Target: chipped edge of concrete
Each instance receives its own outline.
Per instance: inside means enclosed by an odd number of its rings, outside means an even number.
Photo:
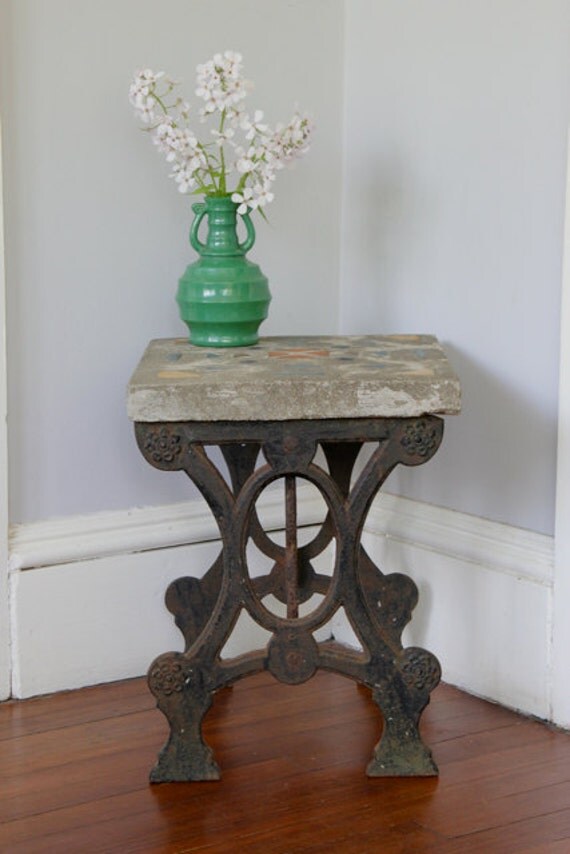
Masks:
[[[421,385],[416,396],[397,384],[380,386],[369,382],[366,389],[361,382],[325,382],[305,383],[300,390],[298,384],[284,381],[255,384],[255,388],[244,388],[238,395],[235,388],[216,387],[215,392],[205,384],[193,389],[193,400],[189,401],[184,389],[174,385],[129,389],[127,410],[130,420],[143,422],[172,421],[279,421],[380,417],[415,417],[426,414],[458,414],[462,406],[458,380],[447,379]]]

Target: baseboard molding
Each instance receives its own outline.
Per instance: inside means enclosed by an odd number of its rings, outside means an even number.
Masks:
[[[199,499],[168,505],[89,514],[12,526],[10,533],[10,571],[41,568],[92,559],[219,540],[219,530],[212,514],[205,502]],[[278,490],[266,489],[260,498],[258,507],[267,530],[279,530],[283,525],[283,494]],[[298,490],[298,500],[300,524],[308,526],[322,520],[322,502],[317,497],[314,489],[300,486]]]
[[[365,526],[364,543],[371,557],[384,572],[402,572],[413,578],[419,589],[419,603],[404,634],[404,644],[424,646],[440,657],[445,681],[511,708],[552,720],[551,636],[554,565],[554,541],[551,537],[388,494],[381,494],[373,505]],[[353,644],[356,637],[342,616],[333,627],[335,637],[342,642]]]
[[[13,646],[13,696],[25,697],[143,674],[156,654],[181,647],[181,638],[162,602],[167,583],[182,575],[200,575],[219,551],[218,531],[205,504],[200,500],[177,505],[100,514],[16,527],[11,537],[11,615]],[[441,659],[446,681],[524,712],[550,717],[550,642],[554,553],[552,538],[383,493],[371,507],[363,538],[370,555],[385,572],[403,572],[416,580],[421,597],[404,642],[429,648]],[[232,654],[266,642],[262,631],[252,620],[242,619],[232,640]],[[322,504],[311,490],[299,489],[299,516],[309,526],[322,518]],[[267,527],[277,531],[283,524],[282,494],[267,494],[260,509]],[[347,623],[335,618],[333,629],[336,639],[348,644],[355,640]]]
[[[197,500],[171,505],[92,514],[16,526],[11,529],[9,566],[10,590],[10,621],[12,637],[12,696],[21,698],[143,675],[154,657],[168,649],[182,649],[182,638],[162,602],[169,582],[184,575],[201,576],[220,551],[219,529],[204,500]],[[265,644],[269,636],[244,614],[231,636],[228,652],[234,655]],[[282,491],[266,489],[256,507],[267,531],[280,531],[284,523],[284,499]],[[298,487],[298,516],[300,525],[307,527],[323,519],[323,503],[313,488]],[[253,564],[253,573],[267,569]]]
[[[549,536],[444,508],[382,492],[377,498],[368,516],[366,527],[367,532],[440,553],[452,558],[503,573],[507,573],[534,583],[552,586],[554,575],[554,538]]]
[[[12,526],[10,533],[10,567],[12,571],[57,565],[91,559],[218,540],[219,530],[207,505],[200,499],[191,501],[152,507],[97,513]],[[441,553],[457,559],[509,573],[539,584],[552,585],[554,570],[554,542],[552,537],[383,492],[373,504],[366,522],[366,532]],[[280,492],[266,490],[259,504],[267,530],[279,530],[283,524],[283,498]],[[322,518],[322,503],[315,496],[314,491],[301,485],[298,490],[299,517],[303,525],[317,524]]]

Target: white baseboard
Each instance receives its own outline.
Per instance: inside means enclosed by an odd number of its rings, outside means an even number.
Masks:
[[[219,531],[205,502],[198,499],[180,504],[72,517],[13,527],[10,540],[10,568],[12,648],[12,696],[21,698],[143,675],[156,655],[168,650],[182,649],[182,638],[163,602],[168,583],[184,575],[201,576],[220,552]],[[265,631],[244,615],[237,623],[227,651],[233,655],[264,645],[267,639]],[[282,491],[266,489],[258,501],[258,511],[267,531],[279,531],[283,526],[284,501]],[[306,527],[323,518],[323,504],[314,488],[298,488],[299,523]],[[252,574],[262,569],[254,564]]]
[[[402,572],[415,580],[420,592],[419,603],[404,634],[404,644],[423,646],[436,654],[441,661],[444,680],[473,693],[526,713],[551,720],[551,637],[554,542],[552,537],[383,493],[377,499],[368,517],[363,542],[373,560],[385,572]],[[354,635],[344,620],[334,624],[335,637],[341,641],[354,642]]]
[[[156,654],[181,647],[181,637],[162,601],[168,582],[183,575],[201,575],[219,551],[218,532],[204,503],[199,500],[180,505],[101,514],[15,528],[11,542],[12,616],[14,696],[22,697],[142,675]],[[405,643],[425,646],[440,658],[446,680],[467,690],[528,713],[550,718],[550,643],[553,564],[552,538],[383,493],[372,506],[363,537],[370,555],[385,572],[402,572],[414,578],[420,590],[420,601],[405,635]],[[265,643],[265,633],[250,620],[243,619],[232,638],[232,654]],[[322,504],[310,490],[299,492],[300,515],[305,525],[321,519]],[[282,526],[282,496],[264,494],[263,521],[275,530]],[[348,644],[354,636],[342,620],[334,620],[334,635]]]
[[[554,540],[549,536],[444,508],[381,492],[367,517],[366,532],[437,552],[465,563],[471,563],[551,587],[554,574]]]
[[[205,501],[198,498],[191,501],[167,505],[97,513],[12,526],[10,534],[10,570],[32,569],[97,558],[219,540],[219,532],[216,522]],[[277,489],[265,489],[258,504],[266,530],[277,530],[283,526],[283,494]],[[313,488],[300,486],[298,490],[300,513],[300,524],[307,525],[318,522],[322,517],[322,502]]]

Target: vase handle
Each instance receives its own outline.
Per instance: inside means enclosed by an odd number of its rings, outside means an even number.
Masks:
[[[192,209],[195,215],[195,218],[191,226],[189,238],[191,246],[199,253],[206,249],[205,244],[200,241],[198,235],[198,231],[202,220],[206,212],[206,203],[196,203],[192,205]]]
[[[245,225],[247,233],[244,241],[239,244],[239,249],[245,254],[251,249],[254,244],[256,235],[254,226],[249,214],[247,212],[243,214],[240,214]]]

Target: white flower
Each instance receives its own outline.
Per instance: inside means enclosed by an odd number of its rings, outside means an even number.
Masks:
[[[256,171],[260,178],[262,183],[266,184],[271,183],[275,180],[276,177],[273,164],[261,162],[258,166]]]
[[[225,50],[224,57],[226,61],[226,66],[230,75],[238,76],[241,70],[242,56],[239,52],[229,50]],[[219,54],[216,55],[219,61]]]
[[[236,148],[236,158],[235,167],[238,173],[245,174],[254,170],[255,166],[255,162],[253,158],[253,153],[251,147],[246,154],[243,148]]]
[[[217,145],[221,147],[225,143],[233,144],[231,139],[235,136],[235,132],[233,128],[229,127],[222,131],[218,131],[214,129],[211,130],[212,135],[215,137],[215,141]]]
[[[154,99],[148,96],[144,101],[141,99],[136,107],[139,118],[146,124],[150,124],[156,120],[155,107],[156,103]]]
[[[192,170],[182,165],[176,164],[172,174],[178,186],[179,193],[187,193],[197,185]]]
[[[309,118],[296,113],[286,127],[278,126],[273,136],[271,143],[272,149],[277,159],[283,163],[287,163],[304,153],[308,150],[313,129],[313,124]]]
[[[150,69],[146,69],[136,73],[133,82],[130,87],[129,92],[129,98],[134,107],[139,109],[141,104],[145,102],[151,91],[156,85],[159,79],[164,76],[164,72],[154,72]]]
[[[213,142],[201,144],[190,126],[190,105],[173,91],[178,83],[163,73],[147,68],[137,72],[129,88],[129,99],[142,123],[151,131],[151,137],[158,149],[172,165],[172,175],[181,194],[196,191],[224,193],[229,184],[228,177],[233,170],[238,173],[238,188],[232,196],[242,214],[249,210],[261,209],[273,200],[272,186],[277,172],[308,150],[313,130],[310,120],[296,112],[287,125],[279,125],[273,130],[263,121],[264,115],[260,109],[246,115],[242,103],[250,86],[242,77],[242,56],[233,50],[213,55],[211,59],[197,67],[196,93],[203,103],[198,114],[201,122],[211,119],[218,126],[211,129]],[[231,159],[226,157],[225,146],[234,149]]]
[[[155,72],[150,69],[146,69],[142,71],[138,75],[141,80],[145,81],[147,85],[155,85],[161,77],[163,77],[165,73],[163,71]]]
[[[256,184],[253,189],[254,193],[254,198],[256,203],[255,207],[262,207],[271,202],[274,198],[274,194],[270,190],[270,186],[269,182],[262,184]]]
[[[262,123],[263,115],[263,111],[259,110],[256,110],[252,121],[246,114],[241,123],[242,129],[246,131],[246,139],[253,140],[256,135],[263,136],[268,134],[269,130],[268,126]]]
[[[205,63],[197,66],[197,87],[195,91],[196,95],[205,101],[204,111],[207,115],[217,110],[221,112],[232,109],[245,97],[247,93],[245,84],[241,77],[241,54],[231,51],[226,51],[224,55],[216,54],[212,59]]]
[[[248,208],[254,209],[257,207],[257,203],[253,198],[253,191],[249,186],[243,189],[242,193],[234,192],[231,197],[232,201],[238,204],[237,213],[241,215],[245,214],[248,210]]]

